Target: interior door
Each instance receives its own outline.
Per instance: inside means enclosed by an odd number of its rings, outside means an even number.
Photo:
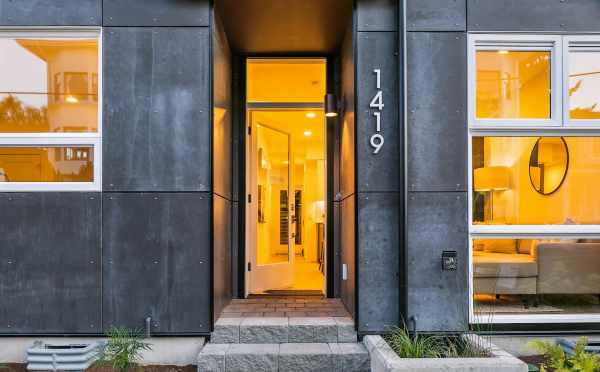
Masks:
[[[294,195],[292,191],[292,163],[291,138],[290,134],[255,121],[250,110],[249,115],[250,124],[247,160],[249,197],[246,217],[248,262],[247,271],[247,293],[260,293],[270,289],[278,289],[289,288],[293,286],[294,234],[295,229],[292,219],[294,212]]]

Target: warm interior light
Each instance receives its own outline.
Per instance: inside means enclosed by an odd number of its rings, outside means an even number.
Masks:
[[[316,113],[312,112],[307,112],[306,115],[306,117],[310,119],[314,119],[316,117]]]
[[[306,130],[308,131],[304,131],[304,136],[308,137],[312,136],[313,132],[312,134],[312,131]]]
[[[66,102],[71,103],[77,103],[79,102],[77,98],[73,96],[70,95],[66,97]]]
[[[327,117],[336,117],[339,115],[335,112],[329,112],[324,115]]]
[[[498,53],[501,54],[509,54],[509,51],[507,50],[499,50]]]

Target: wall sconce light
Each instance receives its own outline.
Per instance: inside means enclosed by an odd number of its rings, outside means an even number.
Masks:
[[[325,95],[325,116],[328,117],[337,117],[338,115],[338,109],[337,100],[335,94],[329,93]]]

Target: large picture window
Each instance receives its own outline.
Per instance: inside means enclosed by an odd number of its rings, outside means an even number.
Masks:
[[[100,30],[81,30],[28,31],[0,30],[0,191],[52,191],[101,190],[101,161],[101,106],[99,76],[101,72],[100,45]]]
[[[471,322],[525,323],[588,322],[600,321],[600,264],[600,194],[596,191],[600,178],[600,41],[598,36],[526,35],[473,35],[469,37],[469,91],[470,203],[471,295]]]

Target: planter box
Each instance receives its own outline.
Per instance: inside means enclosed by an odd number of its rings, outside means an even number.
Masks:
[[[492,344],[489,344],[491,356],[486,358],[400,358],[391,348],[381,336],[365,336],[363,341],[370,355],[371,361],[371,370],[374,372],[403,372],[420,371],[437,372],[460,371],[483,372],[528,372],[527,364]],[[472,342],[481,343],[476,335],[469,335],[468,337]]]

